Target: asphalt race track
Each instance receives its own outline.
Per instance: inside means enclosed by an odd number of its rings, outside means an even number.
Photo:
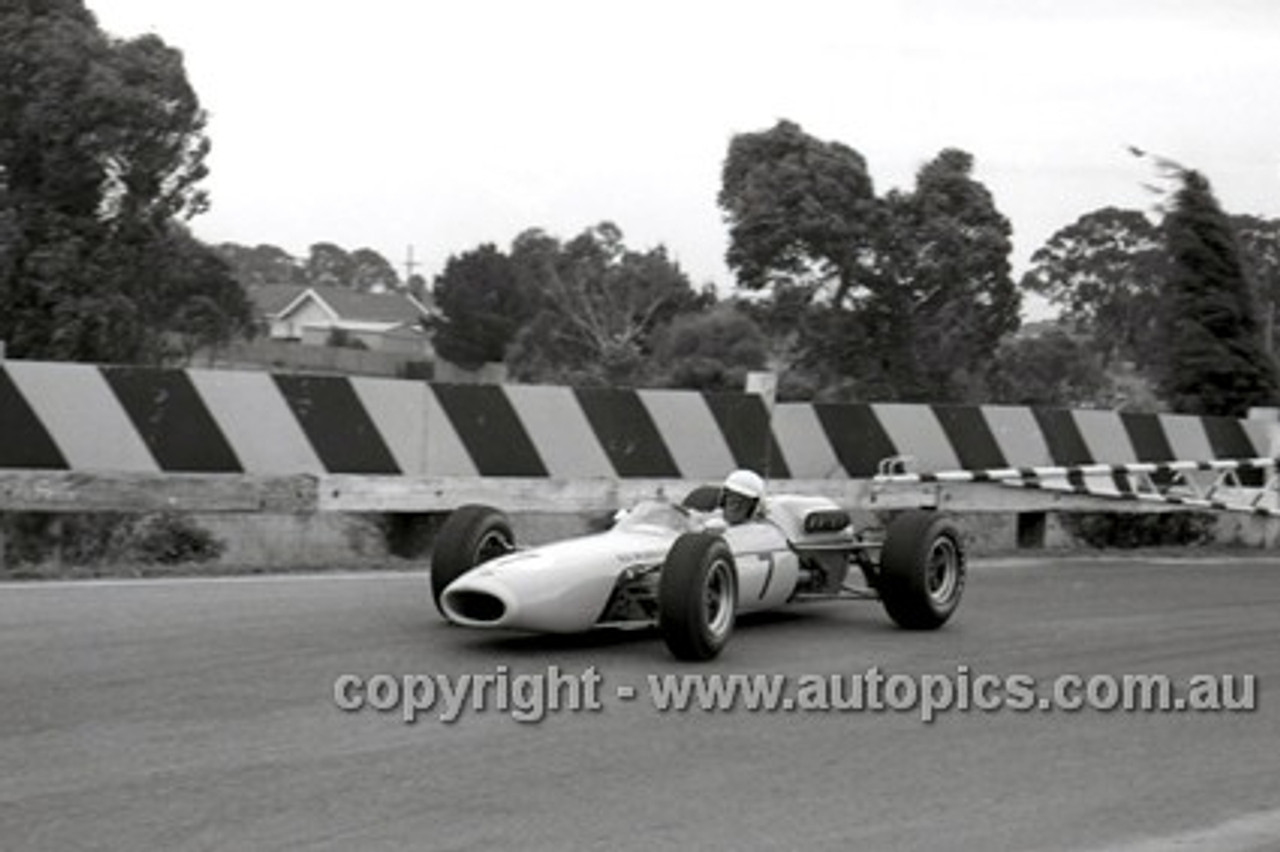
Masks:
[[[741,624],[724,656],[709,666],[676,665],[653,632],[554,638],[485,634],[447,626],[432,610],[425,575],[392,574],[213,581],[132,581],[0,586],[0,846],[7,850],[667,849],[1103,849],[1112,850],[1280,848],[1280,701],[1280,559],[1253,556],[1188,560],[1047,559],[977,563],[957,619],[939,634],[911,634],[893,628],[878,604],[820,604]],[[644,697],[649,674],[853,675],[874,667],[885,673],[1029,675],[1047,682],[1061,674],[1255,675],[1258,707],[1254,712],[1157,713],[952,710],[926,725],[917,712],[660,712]],[[343,712],[334,702],[337,676],[545,673],[553,666],[572,674],[594,668],[603,681],[603,710],[554,712],[538,723],[520,723],[492,706],[444,723],[430,713],[408,725],[397,712]],[[637,688],[634,701],[614,697],[619,684]]]

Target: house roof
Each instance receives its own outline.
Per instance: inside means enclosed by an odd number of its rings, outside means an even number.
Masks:
[[[278,292],[264,293],[261,299],[254,299],[266,315],[278,318],[287,316],[309,301],[316,301],[337,320],[403,324],[415,324],[429,314],[429,309],[411,296],[403,293],[365,293],[339,287],[292,287],[292,297],[279,304],[286,295],[287,285],[273,285],[281,288]],[[268,291],[272,287],[254,288]]]
[[[285,309],[307,289],[305,285],[289,284],[269,284],[246,287],[246,293],[259,316],[275,316]]]

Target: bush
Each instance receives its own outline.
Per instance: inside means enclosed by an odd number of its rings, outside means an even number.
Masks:
[[[147,564],[162,564],[169,565],[193,562],[206,562],[215,560],[221,556],[225,549],[225,544],[187,517],[179,514],[166,513],[158,515],[144,516],[132,526],[131,534],[125,544],[125,551],[137,561]]]
[[[678,316],[658,335],[650,366],[656,365],[660,386],[711,391],[741,391],[748,371],[765,369],[768,359],[768,341],[758,325],[748,315],[727,303],[708,311],[689,313]]]
[[[428,512],[426,513],[386,513],[377,517],[376,524],[381,532],[388,554],[407,559],[423,559],[429,554],[437,532],[449,514],[448,512]]]
[[[107,554],[113,552],[127,517],[117,513],[81,514],[62,514],[26,512],[6,514],[0,522],[6,545],[4,559],[6,564],[36,564],[53,561],[84,564],[100,561]]]
[[[73,565],[93,565],[117,562],[170,565],[189,562],[206,562],[220,558],[226,545],[185,515],[170,513],[150,515],[115,513],[49,513],[27,512],[7,514],[0,523],[5,535],[5,563],[12,565],[58,562]]]
[[[1075,538],[1092,547],[1129,549],[1144,547],[1155,547],[1201,545],[1210,542],[1217,517],[1212,513],[1202,512],[1139,513],[1103,512],[1084,513],[1063,513],[1060,517],[1063,528]]]

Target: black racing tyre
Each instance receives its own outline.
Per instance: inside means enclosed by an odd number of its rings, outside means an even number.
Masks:
[[[728,641],[736,619],[738,580],[735,563],[728,545],[720,536],[704,533],[686,533],[677,539],[668,553],[659,579],[658,600],[658,627],[665,642],[674,656],[681,660],[704,661],[716,657]]]
[[[712,511],[719,507],[721,492],[721,487],[714,485],[702,485],[695,488],[686,495],[681,504],[684,508],[700,511]]]
[[[931,630],[942,626],[952,615],[959,603],[966,581],[965,555],[959,530],[952,522],[932,511],[912,510],[898,516],[889,524],[880,560],[879,591],[885,609],[896,624],[903,628],[915,630]]]
[[[438,532],[434,546],[430,574],[432,596],[437,609],[444,615],[440,597],[448,585],[475,566],[514,550],[514,536],[507,516],[499,510],[489,506],[472,504],[462,506],[450,513]]]

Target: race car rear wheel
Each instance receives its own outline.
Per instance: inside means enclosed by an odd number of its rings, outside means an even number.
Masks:
[[[664,640],[673,655],[682,660],[704,661],[716,657],[730,638],[736,618],[738,578],[732,553],[722,537],[704,533],[687,533],[678,538],[669,551],[660,575],[658,594],[658,626]]]
[[[451,513],[439,530],[434,547],[430,573],[432,597],[437,609],[445,615],[440,599],[446,587],[463,574],[480,564],[514,550],[514,536],[507,516],[499,510],[489,506],[473,504],[462,506]]]
[[[965,556],[959,531],[954,524],[933,512],[919,510],[903,513],[890,523],[881,555],[878,586],[882,601],[890,617],[902,628],[920,630],[936,629],[947,621],[958,606],[966,580]]]

